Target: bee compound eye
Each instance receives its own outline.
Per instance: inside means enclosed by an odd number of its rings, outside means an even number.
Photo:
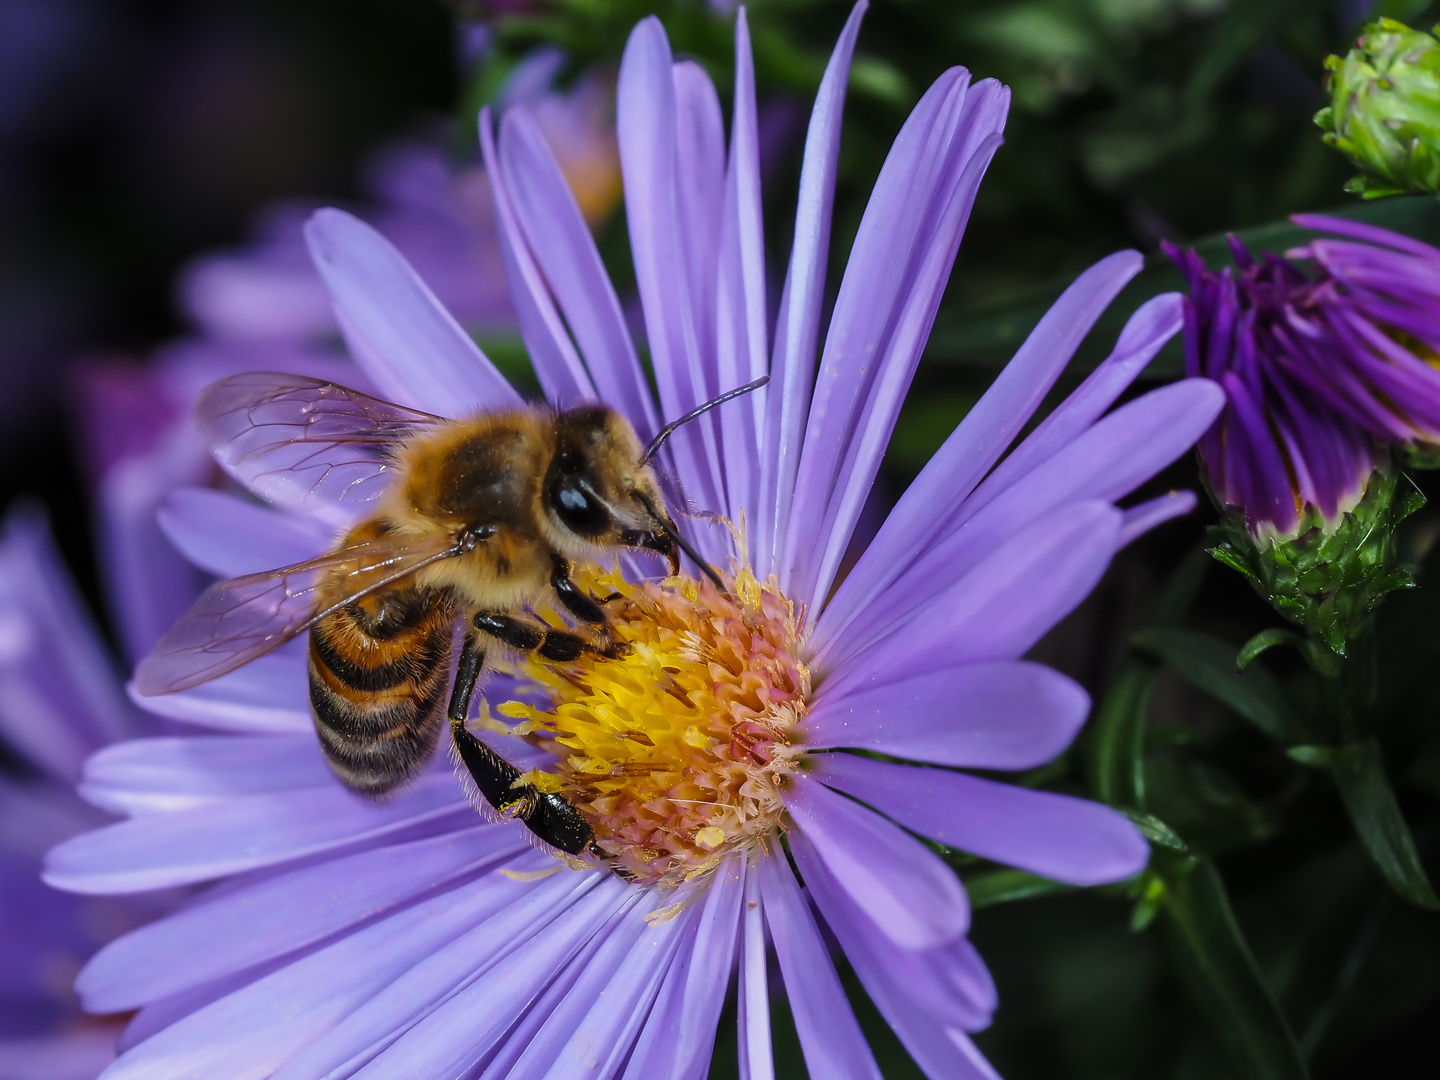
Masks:
[[[551,507],[557,518],[569,529],[578,535],[589,537],[597,536],[607,531],[611,524],[611,517],[607,509],[579,477],[560,475],[552,486],[550,496]]]

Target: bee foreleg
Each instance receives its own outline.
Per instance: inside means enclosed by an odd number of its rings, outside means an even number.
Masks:
[[[551,579],[551,584],[565,609],[578,620],[586,623],[604,625],[607,621],[605,613],[599,604],[576,585],[570,576],[570,566],[567,560],[557,555],[554,559],[554,568]]]
[[[628,648],[625,644],[615,641],[610,624],[600,602],[581,590],[570,577],[570,564],[559,555],[555,555],[551,584],[565,609],[578,620],[600,627],[598,634],[599,644],[590,647],[593,651],[610,658],[615,658]],[[617,598],[620,594],[612,593],[604,602]],[[551,655],[551,659],[565,659]],[[542,655],[548,655],[542,648]]]

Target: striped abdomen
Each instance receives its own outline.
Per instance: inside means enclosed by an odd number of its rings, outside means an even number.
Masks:
[[[333,770],[348,787],[362,793],[380,796],[411,779],[431,757],[443,725],[456,608],[448,591],[402,587],[372,593],[317,623],[310,634],[309,663],[310,698],[321,745]]]

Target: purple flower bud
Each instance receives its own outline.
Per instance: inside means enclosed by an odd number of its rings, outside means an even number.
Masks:
[[[1257,259],[1239,240],[1231,238],[1237,269],[1211,272],[1196,252],[1165,248],[1190,283],[1185,332],[1187,374],[1211,377],[1227,389],[1227,408],[1198,446],[1209,484],[1218,502],[1243,513],[1253,535],[1294,536],[1312,507],[1331,525],[1358,503],[1374,470],[1386,462],[1386,445],[1424,452],[1440,442],[1440,370],[1435,366],[1440,345],[1440,250],[1383,229],[1334,218],[1301,215],[1294,222],[1341,238],[1320,238],[1281,257],[1266,252]]]

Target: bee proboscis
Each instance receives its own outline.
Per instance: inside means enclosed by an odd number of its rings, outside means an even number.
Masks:
[[[539,839],[573,855],[592,849],[592,828],[565,798],[519,782],[520,772],[465,728],[471,699],[493,645],[557,662],[618,652],[602,603],[574,584],[571,562],[592,563],[628,548],[662,554],[677,573],[681,550],[719,585],[718,575],[691,549],[666,511],[651,458],[669,433],[708,409],[765,384],[765,377],[719,396],[664,427],[646,447],[617,411],[595,404],[560,410],[537,405],[451,420],[399,406],[335,384],[293,375],[252,373],[221,380],[201,394],[196,418],[220,461],[252,489],[296,507],[318,500],[366,508],[332,551],[310,562],[214,583],[168,632],[136,669],[136,689],[145,696],[177,692],[221,676],[309,631],[309,697],[322,749],[338,778],[357,793],[380,796],[411,780],[432,755],[447,717],[458,756],[484,799],[499,812],[519,817]],[[564,612],[582,632],[551,628],[528,614],[539,603]],[[467,626],[447,704],[455,621],[463,616]]]

